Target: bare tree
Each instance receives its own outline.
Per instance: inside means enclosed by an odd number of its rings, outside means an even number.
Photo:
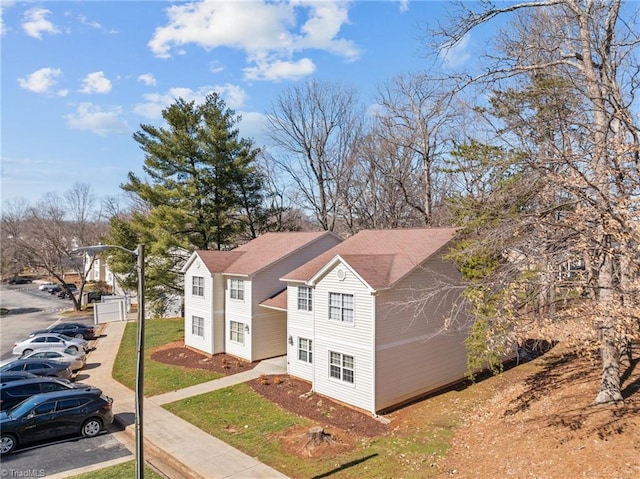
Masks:
[[[281,94],[269,111],[267,121],[268,129],[267,133],[279,151],[274,154],[274,161],[292,179],[296,189],[293,199],[299,207],[308,212],[324,230],[334,230],[341,213],[345,207],[343,192],[348,189],[351,176],[351,163],[354,159],[353,150],[356,141],[361,134],[363,114],[358,104],[355,91],[336,83],[311,80],[303,84],[290,87]]]
[[[602,362],[602,382],[594,402],[598,404],[622,401],[620,352],[629,341],[640,336],[640,311],[637,300],[640,290],[640,229],[638,201],[640,197],[639,153],[639,127],[632,111],[637,107],[637,48],[640,41],[636,19],[621,16],[621,1],[548,0],[530,1],[498,7],[483,1],[477,11],[469,9],[469,4],[459,3],[459,10],[452,23],[440,31],[448,47],[497,16],[513,14],[512,24],[497,36],[499,48],[493,51],[487,67],[482,74],[467,79],[469,83],[492,82],[497,93],[491,110],[503,121],[496,129],[505,148],[515,150],[509,183],[511,195],[502,195],[505,215],[495,215],[485,223],[487,233],[481,241],[467,243],[466,254],[470,258],[471,248],[503,252],[503,267],[494,267],[486,279],[486,287],[502,294],[493,314],[501,328],[510,322],[544,335],[545,324],[562,325],[553,331],[567,335],[569,319],[579,324],[572,339],[598,343]],[[552,306],[531,310],[532,304],[559,305],[555,281],[567,273],[572,291],[583,292],[590,303],[580,300],[564,302],[561,309]],[[533,283],[543,284],[543,295],[531,294]],[[582,271],[562,271],[562,264],[580,267]],[[586,328],[584,318],[591,320]]]
[[[379,89],[377,99],[379,107],[376,111],[377,126],[374,130],[384,148],[376,166],[380,169],[386,171],[385,176],[403,194],[405,203],[415,210],[421,216],[423,225],[434,225],[434,208],[437,197],[442,197],[436,190],[439,164],[448,147],[453,136],[451,130],[458,115],[454,101],[456,90],[452,82],[434,77],[424,73],[416,73],[397,76]],[[390,155],[396,156],[391,160]]]
[[[93,210],[94,197],[89,187],[78,183],[61,196],[54,193],[48,193],[33,207],[24,202],[9,202],[2,215],[3,249],[8,246],[16,259],[36,272],[45,272],[61,283],[73,301],[75,311],[81,309],[81,296],[86,280],[84,263],[72,251],[79,246],[96,244],[107,231],[108,225],[97,220],[98,213]],[[80,279],[80,294],[77,298],[64,286],[67,273],[72,273]]]

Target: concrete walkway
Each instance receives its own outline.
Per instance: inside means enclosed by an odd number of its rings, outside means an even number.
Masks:
[[[162,408],[163,404],[226,387],[253,379],[262,374],[286,374],[286,365],[284,357],[262,362],[251,370],[153,397],[145,398],[143,406],[143,429],[146,460],[170,479],[193,478],[275,479],[288,477],[232,447]],[[135,437],[135,393],[112,378],[112,368],[127,322],[104,323],[101,335],[96,342],[96,349],[89,354],[87,368],[80,371],[77,380],[99,387],[114,400],[115,421],[122,426],[131,443]]]

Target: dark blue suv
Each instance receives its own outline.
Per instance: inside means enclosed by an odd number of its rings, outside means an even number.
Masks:
[[[86,389],[75,389],[38,394],[27,399],[11,409],[0,412],[0,454],[6,454],[11,452],[17,447],[28,443],[50,439],[57,437],[73,435],[81,435],[85,437],[95,437],[103,430],[105,426],[113,422],[112,399],[104,395],[99,388],[88,388]]]

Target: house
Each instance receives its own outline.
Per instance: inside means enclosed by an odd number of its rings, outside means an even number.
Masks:
[[[279,278],[328,250],[343,240],[332,232],[284,232],[280,233],[267,233],[231,251],[194,251],[183,268],[185,289],[184,302],[185,334],[185,345],[209,354],[226,353],[251,361],[282,355],[287,353],[287,324],[286,311],[263,307],[259,304],[281,292],[286,286]]]
[[[265,302],[262,306],[287,310],[287,350],[289,374],[311,382],[315,392],[368,411],[375,414],[463,379],[467,368],[465,345],[465,319],[461,314],[452,318],[462,287],[461,276],[454,265],[443,257],[456,230],[452,228],[426,229],[364,230],[281,277],[287,284],[287,292]]]

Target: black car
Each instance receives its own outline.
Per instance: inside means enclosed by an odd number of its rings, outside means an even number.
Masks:
[[[113,422],[112,399],[104,395],[100,389],[94,388],[83,388],[51,392],[35,395],[6,411],[0,411],[0,454],[7,454],[23,444],[50,439],[56,437],[80,434],[85,437],[93,437],[98,435],[105,426]]]
[[[0,367],[0,372],[14,372],[26,371],[39,376],[47,376],[51,377],[55,376],[66,379],[70,379],[72,377],[72,373],[69,362],[61,362],[39,359],[17,359]]]
[[[23,370],[24,371],[6,371],[0,372],[0,384],[4,384],[18,380],[39,378],[39,376]]]
[[[43,330],[33,331],[29,336],[42,333],[59,333],[70,337],[79,338],[90,340],[95,337],[95,329],[94,325],[87,325],[82,323],[72,322],[67,323],[62,322]]]
[[[36,375],[35,379],[29,379],[19,380],[4,384],[0,384],[0,410],[5,410],[10,409],[31,396],[42,393],[56,391],[74,389],[82,387],[90,387],[77,383],[72,383],[66,380],[50,377],[37,377]]]
[[[15,278],[11,278],[8,282],[8,284],[27,284],[32,283],[31,279],[20,277],[13,277]]]

